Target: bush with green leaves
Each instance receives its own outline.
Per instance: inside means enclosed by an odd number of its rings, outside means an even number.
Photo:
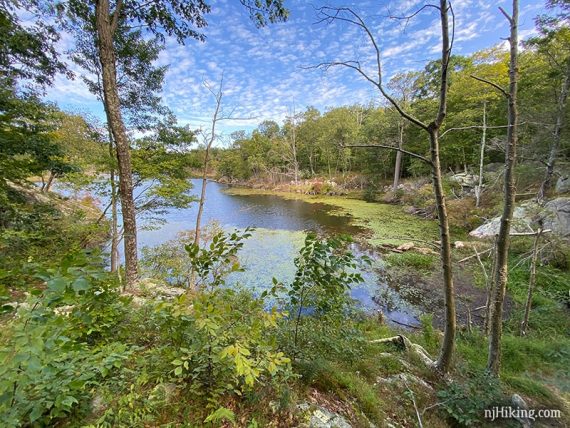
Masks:
[[[437,394],[443,408],[447,413],[451,419],[461,426],[480,426],[483,420],[485,409],[505,404],[505,398],[502,393],[499,381],[500,380],[485,372],[475,374],[465,382],[460,384],[455,382],[451,383],[444,389],[440,390]]]
[[[211,245],[203,249],[193,244],[186,246],[196,277],[199,289],[192,293],[185,294],[173,302],[165,302],[157,307],[158,315],[173,333],[169,338],[171,345],[162,350],[172,357],[170,371],[173,379],[196,396],[205,398],[209,409],[219,408],[221,398],[228,394],[242,395],[257,385],[270,384],[278,379],[282,381],[290,376],[290,360],[277,347],[276,336],[277,322],[283,315],[274,309],[269,311],[265,301],[245,290],[235,290],[224,286],[225,277],[229,272],[241,269],[236,257],[238,250],[243,246],[243,240],[250,236],[250,228],[244,231],[228,234],[221,232],[213,236]]]
[[[110,340],[114,326],[121,322],[122,314],[116,307],[110,311],[111,315],[103,316],[108,310],[108,305],[122,305],[119,296],[112,286],[112,280],[88,258],[80,256],[67,256],[58,268],[38,270],[37,276],[45,281],[45,289],[33,290],[29,299],[4,326],[0,351],[0,418],[5,426],[48,425],[73,412],[90,397],[92,389],[122,365],[132,352],[126,343]]]
[[[174,286],[185,287],[191,287],[193,269],[187,252],[185,246],[194,241],[194,230],[185,230],[177,233],[175,238],[153,247],[143,247],[140,265],[142,269],[142,274],[149,277],[160,280]],[[201,229],[201,238],[202,246],[206,247],[210,245],[213,237],[222,231],[221,226],[216,222],[211,222]]]
[[[295,261],[296,271],[294,279],[290,284],[282,284],[274,278],[274,286],[262,295],[272,295],[288,313],[287,319],[281,323],[281,344],[291,355],[307,358],[312,358],[319,354],[323,355],[331,352],[336,355],[356,353],[361,348],[358,344],[362,337],[353,321],[358,319],[358,313],[353,306],[349,291],[353,285],[363,281],[361,274],[355,271],[359,264],[349,248],[351,237],[343,236],[322,239],[313,233],[309,233]],[[368,258],[360,258],[364,262],[369,262]]]

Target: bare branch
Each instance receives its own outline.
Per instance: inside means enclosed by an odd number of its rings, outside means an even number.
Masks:
[[[347,148],[382,148],[397,151],[411,156],[421,160],[429,164],[429,165],[433,165],[431,160],[419,154],[402,149],[396,146],[385,145],[379,144],[353,144],[351,145],[343,145],[340,147]]]
[[[474,126],[456,127],[447,129],[440,135],[440,139],[441,138],[447,134],[448,132],[455,131],[474,129],[483,129],[484,127],[481,125],[472,125]],[[488,129],[496,129],[507,128],[511,125],[498,125],[496,126],[486,126],[485,128]]]
[[[474,75],[470,75],[470,77],[481,82],[488,84],[492,86],[498,90],[507,98],[511,97],[510,96],[505,90],[505,89],[501,87],[497,84],[488,80],[484,79]]]
[[[499,7],[500,12],[504,15],[509,22],[511,25],[513,21],[513,18],[501,7]]]
[[[318,8],[319,13],[325,17],[320,22],[326,21],[330,23],[336,20],[350,23],[359,27],[365,32],[374,50],[377,70],[377,79],[371,78],[367,73],[363,71],[359,61],[332,62],[324,63],[312,68],[323,68],[326,70],[333,66],[343,66],[355,70],[363,77],[378,88],[382,94],[396,109],[402,116],[417,126],[428,131],[428,126],[424,123],[410,114],[404,111],[395,99],[387,93],[383,86],[382,77],[381,51],[374,36],[361,17],[349,7],[327,7]],[[341,15],[342,11],[353,17],[351,19]],[[332,14],[328,11],[333,11],[336,13]]]

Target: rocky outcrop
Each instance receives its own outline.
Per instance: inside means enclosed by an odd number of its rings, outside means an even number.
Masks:
[[[542,221],[543,229],[549,229],[555,234],[559,236],[566,237],[570,237],[570,197],[560,197],[549,201],[542,206],[534,202],[526,202],[516,207],[513,214],[513,222],[511,228],[511,233],[521,233],[534,232]],[[500,225],[500,215],[470,232],[470,236],[478,238],[485,238],[494,236],[498,234]]]

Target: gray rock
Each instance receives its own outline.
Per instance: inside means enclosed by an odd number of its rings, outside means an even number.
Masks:
[[[516,207],[513,214],[513,222],[511,226],[511,233],[521,233],[534,231],[538,228],[539,220],[542,220],[544,229],[551,229],[553,233],[562,236],[570,236],[570,197],[560,197],[549,201],[542,208],[534,202],[526,202]],[[501,217],[499,216],[471,231],[469,235],[478,238],[483,238],[495,236],[499,231]]]
[[[301,425],[301,427],[316,428],[352,428],[352,426],[342,415],[332,412],[321,406],[312,406],[307,403],[301,403],[296,407],[302,412],[307,414],[308,424]]]
[[[466,173],[458,173],[458,174],[451,175],[450,180],[456,182],[462,186],[462,187],[466,187],[470,188],[474,187],[478,184],[479,176],[477,175]]]
[[[570,191],[570,175],[566,175],[564,176],[560,176],[557,181],[555,187],[555,192],[558,193],[569,193]]]
[[[528,406],[524,400],[521,396],[517,394],[513,394],[511,398],[511,403],[514,408],[524,410],[528,410],[529,408]],[[530,428],[531,426],[531,421],[527,418],[517,417],[516,419],[520,422],[521,426],[525,428]]]

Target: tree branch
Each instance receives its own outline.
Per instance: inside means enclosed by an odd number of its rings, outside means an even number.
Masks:
[[[470,77],[481,82],[488,84],[492,86],[498,90],[507,98],[511,97],[510,96],[505,90],[497,84],[488,80],[484,79],[474,75],[470,75]]]
[[[411,156],[421,160],[429,164],[429,165],[433,165],[431,160],[423,156],[416,153],[405,150],[395,146],[386,145],[378,144],[354,144],[352,145],[343,145],[340,147],[347,148],[381,148],[388,149],[400,152]]]

